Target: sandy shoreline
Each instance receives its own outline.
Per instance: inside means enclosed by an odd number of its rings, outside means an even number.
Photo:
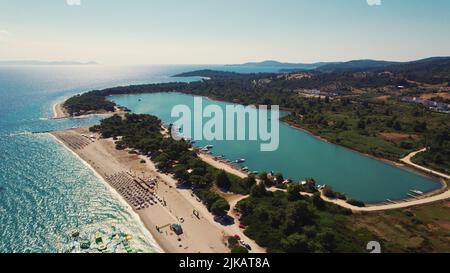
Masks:
[[[92,170],[96,177],[100,180],[109,188],[110,192],[114,195],[126,206],[127,206],[131,213],[133,218],[138,221],[142,226],[143,230],[148,233],[147,235],[151,238],[152,242],[152,245],[156,248],[155,250],[160,253],[164,252],[164,251],[161,247],[155,240],[153,236],[148,230],[140,217],[135,211],[109,183],[89,164],[87,162],[71,149],[61,140],[56,136],[53,134],[48,134],[52,137],[59,143],[67,150],[71,153],[87,167],[91,170]]]
[[[436,202],[448,199],[450,199],[450,188],[445,175],[439,173],[439,175],[443,175],[442,179],[438,181],[441,185],[441,188],[424,194],[415,198],[410,198],[394,201],[395,203],[388,204],[381,202],[380,203],[366,204],[366,207],[357,207],[349,204],[345,201],[337,199],[331,199],[322,195],[322,198],[326,201],[351,210],[355,212],[367,212],[380,211],[405,208]],[[239,177],[244,178],[248,176],[248,174],[242,171],[236,169],[228,163],[216,159],[214,156],[206,154],[199,154],[199,158],[218,169],[224,170]]]
[[[236,224],[231,226],[222,226],[214,221],[213,217],[199,201],[191,195],[190,190],[181,190],[176,188],[176,181],[170,176],[158,173],[152,162],[145,158],[145,164],[140,162],[143,157],[123,151],[116,150],[113,141],[109,139],[101,139],[97,137],[93,140],[88,139],[90,134],[87,127],[75,129],[53,132],[52,135],[83,160],[130,205],[142,221],[144,225],[164,252],[173,253],[226,253],[230,251],[226,245],[227,237],[237,234],[253,247],[253,252],[266,252],[243,234]],[[128,177],[133,181],[133,179],[146,178],[144,179],[157,178],[158,182],[154,192],[163,201],[143,209],[136,209],[118,188],[114,179],[118,174]],[[177,236],[169,227],[164,227],[168,224],[181,224],[184,232],[181,236]],[[193,215],[194,210],[199,211],[199,218]],[[156,227],[162,227],[159,233]]]
[[[396,167],[404,168],[408,171],[414,172],[418,174],[433,178],[439,177],[444,179],[436,179],[436,183],[441,183],[441,188],[424,194],[424,195],[417,198],[411,198],[395,201],[395,204],[377,203],[369,204],[364,208],[359,208],[351,205],[341,200],[332,200],[324,198],[327,201],[352,210],[355,211],[374,211],[387,210],[397,208],[404,208],[420,204],[424,204],[433,202],[448,198],[447,195],[450,190],[447,183],[448,179],[448,176],[444,177],[439,173],[414,164],[410,164],[403,159],[398,163],[387,159],[379,158],[366,154],[361,153],[352,149],[343,146],[339,146],[349,150],[377,160],[379,160]],[[224,170],[241,178],[246,178],[249,174],[235,168],[230,164],[217,159],[214,156],[200,153],[199,156],[202,160],[218,169]],[[64,102],[54,104],[53,110],[54,109],[55,118],[65,118],[69,117],[63,106]],[[300,130],[309,134],[316,139],[333,144],[327,140],[308,131],[290,122],[283,118],[279,119],[289,126],[295,129]],[[96,115],[110,116],[113,114],[124,114],[124,111],[117,111],[113,113],[102,113],[85,116],[81,116],[76,118],[83,118]],[[208,99],[213,100],[215,99],[207,97]],[[152,171],[156,171],[154,167]]]
[[[237,176],[241,178],[245,178],[249,175],[248,174],[244,172],[232,167],[230,164],[216,160],[214,156],[206,154],[200,153],[197,156],[205,162],[214,167],[220,170],[223,170],[229,173]]]
[[[333,200],[322,195],[322,198],[326,201],[351,210],[355,212],[364,212],[389,210],[409,207],[426,204],[448,199],[450,198],[450,188],[445,175],[439,173],[439,175],[443,175],[442,179],[441,179],[436,182],[441,184],[441,188],[424,194],[415,198],[408,198],[400,200],[394,200],[395,204],[387,204],[383,202],[378,203],[366,204],[366,207],[362,208],[351,205],[345,201],[337,199]],[[234,168],[228,163],[221,160],[217,160],[214,156],[206,154],[199,154],[199,158],[218,169],[223,170],[242,178],[248,177],[247,173]]]
[[[106,118],[112,116],[116,114],[121,115],[125,115],[123,114],[128,113],[119,107],[116,107],[115,112],[100,111],[96,113],[89,114],[77,116],[71,116],[64,107],[65,100],[61,102],[58,102],[53,105],[53,119],[64,119],[68,118],[81,119],[98,116],[102,116]]]
[[[63,105],[65,101],[61,102],[59,102],[54,104],[53,107],[53,119],[62,119],[70,117],[70,116],[64,108]]]

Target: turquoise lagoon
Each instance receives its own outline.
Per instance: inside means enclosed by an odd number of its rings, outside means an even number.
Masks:
[[[243,166],[247,167],[252,171],[282,172],[286,178],[290,178],[297,181],[312,177],[321,185],[330,185],[337,191],[342,192],[353,198],[370,203],[384,202],[388,199],[395,200],[407,198],[410,191],[414,189],[426,192],[432,191],[441,187],[440,183],[423,175],[365,156],[361,154],[333,144],[322,141],[305,132],[280,123],[280,141],[278,150],[271,152],[261,152],[260,141],[197,141],[196,146],[214,145],[213,154],[224,157],[233,161],[244,158],[246,160]],[[193,109],[194,97],[189,95],[178,93],[157,93],[151,94],[116,96],[110,98],[119,104],[127,107],[135,113],[150,114],[157,116],[165,123],[173,123],[178,119],[171,117],[172,108],[177,105],[186,105]],[[231,103],[212,101],[206,98],[202,100],[204,107],[211,104],[219,105],[225,111],[225,106]],[[204,123],[210,119],[204,118]]]

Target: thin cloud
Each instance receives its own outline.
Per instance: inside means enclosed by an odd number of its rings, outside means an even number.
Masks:
[[[7,31],[5,30],[1,30],[0,28],[0,36],[6,36],[11,34]]]
[[[368,5],[371,6],[381,6],[382,4],[382,0],[366,0]]]

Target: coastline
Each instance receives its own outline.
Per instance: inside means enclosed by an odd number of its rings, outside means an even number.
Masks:
[[[70,116],[64,108],[63,106],[65,102],[66,101],[61,101],[63,102],[58,102],[53,105],[53,119],[60,119],[69,118]]]
[[[114,142],[110,139],[103,139],[97,138],[91,143],[82,144],[83,147],[75,148],[74,144],[79,146],[87,130],[86,126],[81,128],[54,132],[50,133],[68,149],[74,153],[95,171],[120,197],[122,201],[127,203],[136,214],[157,243],[164,252],[173,253],[228,253],[229,249],[226,245],[226,237],[241,233],[247,242],[255,246],[254,252],[265,252],[235,227],[224,227],[214,221],[214,217],[207,211],[203,204],[197,201],[191,194],[189,190],[180,190],[176,188],[176,181],[168,175],[158,173],[153,163],[144,157],[115,149]],[[134,177],[135,181],[144,177],[153,177],[159,181],[155,192],[164,201],[144,209],[136,210],[108,179],[117,172],[140,174]],[[155,227],[162,227],[175,223],[183,225],[184,234],[178,237],[167,227],[159,233]],[[200,212],[199,219],[193,216],[193,209]],[[141,158],[146,160],[145,164],[140,163]]]
[[[341,207],[349,209],[355,212],[370,212],[381,211],[405,208],[420,205],[437,202],[443,200],[450,199],[450,188],[447,182],[443,179],[439,180],[439,182],[442,186],[441,188],[434,190],[416,198],[408,198],[394,201],[395,203],[391,204],[387,204],[383,202],[366,204],[366,207],[357,207],[349,204],[345,201],[337,199],[332,199],[325,197],[323,194],[322,197],[326,202],[332,203]],[[225,162],[217,161],[213,156],[204,154],[200,154],[199,157],[207,163],[219,169],[227,171],[231,170],[230,174],[231,173],[237,175],[241,177],[246,177],[247,174],[238,170],[237,170],[227,163]]]
[[[290,121],[285,120],[289,115],[283,116],[285,117],[280,117],[280,121],[292,128],[306,133],[311,136],[318,140],[341,147],[348,150],[370,158],[376,160],[381,161],[392,166],[403,169],[410,172],[430,178],[441,184],[441,188],[430,192],[435,194],[445,189],[447,186],[447,184],[441,180],[444,179],[448,180],[449,176],[441,173],[416,164],[410,164],[403,161],[403,159],[399,159],[398,162],[384,158],[379,157],[358,151],[349,147],[334,143],[308,130],[297,125]],[[223,100],[218,99],[207,96],[206,97],[208,100],[220,102],[241,104],[238,102],[234,102]],[[280,111],[291,113],[292,110],[287,108],[280,108]]]
[[[360,152],[351,148],[333,143],[299,126],[281,118],[280,120],[291,128],[304,132],[320,141],[335,145],[369,158],[383,162],[397,168],[400,168],[418,175],[421,175],[431,179],[435,182],[440,184],[440,188],[424,193],[423,195],[416,198],[407,198],[396,200],[394,200],[395,205],[389,204],[388,205],[384,202],[366,204],[366,208],[358,208],[340,200],[334,200],[321,196],[327,201],[338,205],[342,207],[351,209],[354,211],[374,211],[387,210],[399,208],[405,208],[417,205],[430,203],[450,198],[450,185],[448,183],[448,176],[422,166],[412,163],[411,165],[403,160],[411,156],[411,154],[418,154],[414,152],[402,159],[398,162]],[[422,202],[418,203],[417,201],[424,200],[434,200],[436,196],[441,197],[434,201]]]
[[[317,139],[337,146],[370,158],[376,160],[383,162],[397,168],[401,168],[407,171],[433,179],[435,182],[440,184],[440,188],[424,194],[415,198],[407,198],[396,200],[394,202],[396,206],[392,206],[392,204],[386,204],[386,202],[373,203],[369,204],[364,208],[360,208],[338,200],[324,199],[327,201],[355,211],[372,211],[387,210],[397,208],[403,208],[413,206],[416,204],[424,204],[432,202],[438,195],[439,199],[437,201],[447,198],[445,194],[450,191],[447,181],[443,179],[439,179],[435,176],[421,170],[408,165],[382,158],[380,158],[367,154],[362,153],[353,149],[341,145],[335,144],[321,137],[316,135],[309,131],[296,125],[291,122],[285,120],[285,117],[279,119],[291,128],[302,131]],[[246,177],[248,174],[234,168],[231,164],[217,160],[212,155],[200,154],[201,159],[213,166],[219,169],[225,170],[240,177]],[[219,100],[206,96],[207,99],[214,101],[220,101],[230,103],[236,103],[223,100]],[[186,95],[197,96],[192,94],[188,94]],[[121,94],[125,96],[131,94]],[[423,202],[418,203],[418,200]]]
[[[83,119],[97,116],[101,116],[106,118],[117,114],[118,115],[123,115],[127,112],[119,107],[116,107],[115,111],[113,112],[104,111],[100,111],[96,113],[89,114],[77,116],[72,116],[68,113],[64,107],[65,100],[63,101],[54,103],[53,106],[53,119],[57,120],[58,119],[65,119],[69,118],[78,119]]]
[[[201,160],[210,165],[220,170],[223,170],[229,173],[237,176],[241,178],[245,178],[248,177],[248,174],[235,168],[230,164],[219,160],[216,160],[214,156],[202,153],[199,153],[198,156]]]
[[[61,140],[58,137],[51,133],[47,134],[56,141],[65,149],[73,155],[84,165],[91,170],[94,174],[108,189],[124,206],[126,206],[133,218],[138,222],[142,229],[146,234],[152,241],[152,246],[154,246],[157,253],[163,253],[165,252],[162,248],[157,242],[142,220],[142,219],[115,189],[106,181],[104,177],[99,174],[93,167],[70,148]]]
[[[366,157],[383,162],[392,166],[406,170],[425,177],[430,178],[434,180],[442,185],[443,184],[441,180],[442,178],[447,179],[440,175],[436,175],[437,171],[432,170],[428,171],[425,171],[426,167],[420,166],[420,168],[417,168],[410,164],[408,164],[401,159],[395,161],[384,158],[379,157],[358,151],[349,147],[334,143],[322,137],[317,135],[312,132],[293,123],[289,121],[284,120],[281,118],[280,120],[291,128],[304,132],[318,140],[346,149],[352,152],[357,153]],[[414,164],[418,166],[420,165]]]

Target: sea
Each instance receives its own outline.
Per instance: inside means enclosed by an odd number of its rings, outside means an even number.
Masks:
[[[124,85],[172,81],[170,75],[195,69],[195,66],[126,66],[82,65],[78,66],[0,66],[0,253],[57,253],[70,251],[72,240],[71,235],[74,230],[78,230],[82,238],[94,241],[95,234],[99,231],[107,238],[115,229],[133,236],[131,247],[145,253],[161,252],[160,248],[129,206],[87,166],[61,144],[48,134],[35,134],[33,133],[98,123],[100,118],[57,120],[52,119],[54,104],[76,94],[95,89]],[[118,248],[117,252],[123,251]]]
[[[54,104],[81,92],[117,86],[175,81],[171,76],[183,72],[207,68],[247,73],[254,72],[276,72],[278,68],[178,65],[107,66],[103,65],[54,66],[0,66],[0,253],[56,253],[69,252],[73,241],[72,234],[74,230],[80,231],[80,237],[94,241],[96,232],[101,232],[107,238],[115,229],[133,236],[132,247],[140,252],[151,253],[161,252],[160,248],[132,210],[94,171],[46,132],[78,126],[96,124],[101,118],[52,120]],[[281,124],[280,133],[280,149],[272,153],[263,153],[258,150],[259,142],[213,142],[215,155],[223,155],[231,160],[245,158],[245,165],[256,171],[284,172],[285,176],[297,180],[313,176],[319,183],[332,185],[336,189],[364,201],[379,201],[404,198],[411,189],[430,191],[440,187],[439,183],[431,179],[319,140],[306,133]],[[130,96],[117,96],[112,99],[138,113],[157,114],[163,121],[171,122],[170,109],[177,104],[192,104],[192,96],[176,93],[166,94],[150,94]],[[176,81],[193,81],[199,78],[177,78]],[[109,248],[113,252],[124,252],[119,248]],[[224,107],[225,103],[214,102]]]

